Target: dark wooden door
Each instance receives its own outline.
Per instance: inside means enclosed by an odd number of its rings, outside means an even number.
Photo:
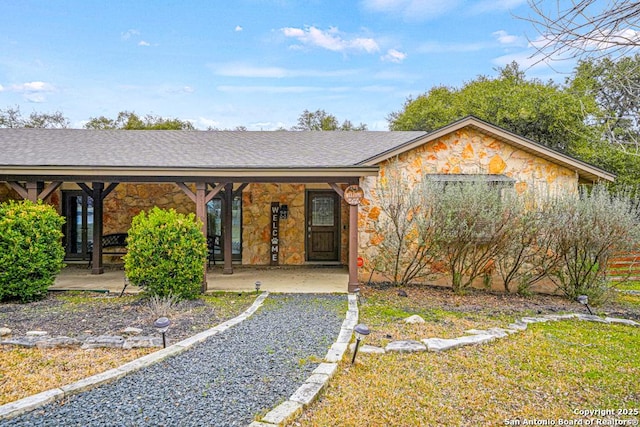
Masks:
[[[309,191],[307,195],[307,247],[307,260],[312,261],[339,261],[340,234],[340,228],[339,213],[340,207],[338,195],[333,191]]]

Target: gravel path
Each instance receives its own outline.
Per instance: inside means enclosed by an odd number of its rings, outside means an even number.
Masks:
[[[72,397],[66,401],[54,403],[8,421],[0,421],[1,426],[245,426],[253,421],[255,414],[266,412],[287,398],[301,385],[320,362],[337,336],[347,308],[346,296],[301,294],[291,295],[272,295],[265,300],[264,305],[250,318],[184,353],[134,373],[117,381]]]

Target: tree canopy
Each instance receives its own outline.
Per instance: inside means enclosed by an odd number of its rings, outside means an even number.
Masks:
[[[121,111],[115,119],[111,119],[104,116],[96,117],[91,117],[89,121],[83,126],[87,129],[96,129],[100,130],[113,129],[136,130],[194,130],[195,128],[191,122],[173,118],[171,119],[164,118],[156,115],[148,114],[142,118],[134,112],[126,111]]]
[[[333,115],[319,109],[314,112],[305,109],[298,118],[298,124],[292,128],[292,130],[301,131],[334,131],[338,130],[347,131],[361,131],[367,129],[367,125],[362,123],[355,127],[352,122],[348,120],[344,120],[340,125],[337,118]]]
[[[69,120],[59,111],[52,113],[46,113],[32,112],[28,118],[24,117],[21,112],[19,106],[4,109],[0,109],[0,128],[68,128],[70,124]]]
[[[544,83],[538,80],[527,80],[516,62],[499,70],[499,75],[494,78],[483,76],[467,83],[459,89],[442,86],[438,86],[414,99],[410,98],[405,102],[402,110],[392,113],[388,117],[390,130],[415,130],[432,131],[469,115],[475,116],[520,135],[558,150],[572,152],[572,146],[590,135],[590,130],[584,122],[584,108],[588,105],[590,109],[594,104],[586,103],[574,94],[568,93],[552,82]]]

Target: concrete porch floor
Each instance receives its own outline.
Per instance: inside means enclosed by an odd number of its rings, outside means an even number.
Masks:
[[[348,275],[348,268],[340,266],[332,267],[323,266],[275,267],[259,266],[234,266],[234,274],[222,274],[222,267],[211,267],[207,273],[208,291],[255,291],[255,281],[261,281],[261,291],[288,293],[347,293]],[[113,293],[118,293],[122,291],[124,284],[124,271],[120,266],[106,267],[103,275],[92,275],[90,270],[84,265],[69,265],[63,269],[56,279],[54,285],[49,288],[53,290],[107,290]],[[138,287],[129,284],[125,293],[137,293],[142,290]]]

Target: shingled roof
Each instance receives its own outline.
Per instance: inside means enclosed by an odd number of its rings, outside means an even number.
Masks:
[[[425,132],[377,132],[371,131],[345,132],[207,131],[187,131],[147,130],[141,131],[109,130],[49,129],[22,129],[0,129],[0,165],[11,166],[75,166],[86,167],[97,166],[203,168],[309,168],[354,166],[366,159],[425,135]]]
[[[148,178],[154,181],[176,177],[196,177],[203,180],[213,177],[252,177],[256,179],[267,176],[321,178],[332,176],[352,179],[357,177],[377,174],[377,165],[383,161],[463,128],[469,127],[492,136],[522,150],[573,170],[585,181],[614,180],[615,175],[471,116],[432,132],[404,132],[350,131],[313,132],[281,131],[205,131],[127,130],[35,129],[0,129],[0,180],[23,180],[32,175],[45,176],[49,179],[64,180],[71,177],[86,179],[96,176],[118,180],[143,180]]]

